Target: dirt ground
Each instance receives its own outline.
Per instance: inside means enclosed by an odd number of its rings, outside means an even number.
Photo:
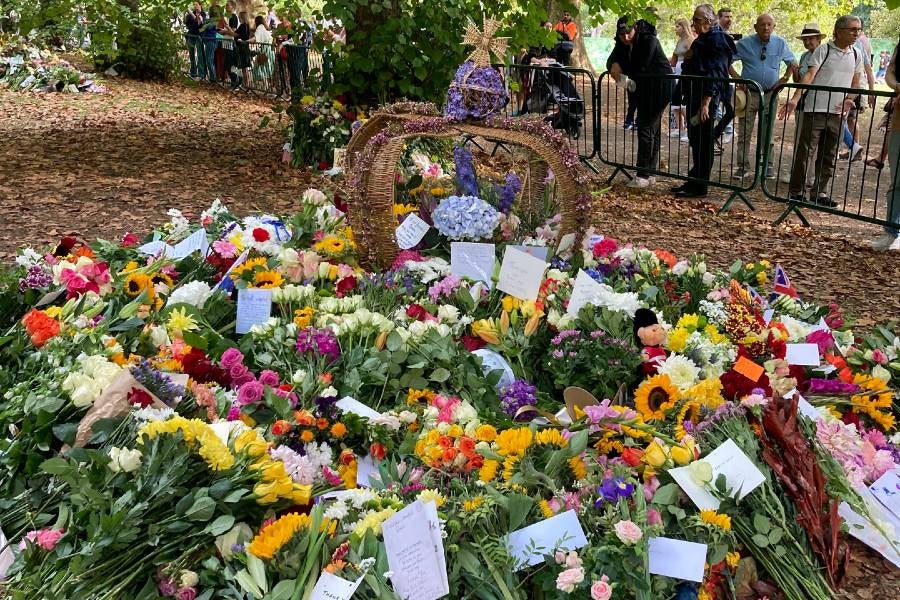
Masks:
[[[106,95],[21,94],[0,90],[0,205],[0,261],[10,262],[19,247],[50,245],[62,235],[74,233],[85,239],[117,239],[128,230],[143,233],[167,220],[166,209],[179,208],[195,215],[217,197],[238,212],[261,210],[284,213],[294,207],[303,191],[316,181],[309,172],[291,169],[280,160],[283,135],[276,126],[259,127],[265,116],[273,117],[270,101],[186,82],[166,86],[115,79],[108,81]],[[770,224],[780,205],[760,200],[754,213],[738,203],[728,214],[715,214],[725,196],[717,191],[705,202],[676,200],[665,190],[669,182],[661,182],[650,191],[634,192],[617,184],[597,198],[593,219],[599,232],[619,239],[671,250],[681,255],[701,251],[713,265],[726,266],[736,259],[754,260],[765,258],[783,264],[802,295],[822,301],[839,301],[861,326],[900,317],[900,253],[874,253],[862,244],[878,230],[852,221],[811,214],[812,230],[789,224],[773,228]],[[844,599],[895,598],[900,573],[861,545],[853,543],[855,558]],[[601,166],[596,189],[602,189],[610,170]]]

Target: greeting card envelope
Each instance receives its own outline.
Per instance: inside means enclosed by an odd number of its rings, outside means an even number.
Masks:
[[[713,451],[702,460],[710,465],[712,473],[711,479],[707,485],[700,485],[692,475],[692,469],[696,469],[698,465],[670,469],[668,472],[700,510],[715,510],[719,508],[720,502],[708,489],[713,486],[719,475],[724,475],[727,487],[733,497],[743,498],[764,482],[765,477],[752,461],[744,454],[734,441],[729,439]]]
[[[785,345],[787,349],[785,359],[790,365],[811,366],[820,366],[819,348],[817,344],[807,343],[790,343]]]
[[[515,560],[516,570],[542,562],[545,555],[553,553],[556,549],[575,550],[587,545],[587,538],[574,510],[570,510],[510,533],[507,540],[507,548],[510,556]]]
[[[649,572],[652,574],[698,582],[702,582],[707,552],[707,544],[698,543],[663,537],[649,538],[648,544],[649,564]]]

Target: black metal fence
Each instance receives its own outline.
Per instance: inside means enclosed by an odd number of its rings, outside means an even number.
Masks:
[[[316,73],[318,79],[327,80],[331,75],[329,58],[305,46],[290,43],[268,44],[237,40],[225,37],[212,37],[185,35],[185,54],[184,59],[185,71],[188,76],[226,87],[276,97],[297,99],[310,86],[310,73]]]

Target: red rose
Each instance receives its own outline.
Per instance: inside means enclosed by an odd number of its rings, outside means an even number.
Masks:
[[[418,321],[424,321],[430,314],[419,304],[414,303],[410,304],[406,311],[407,316]]]
[[[151,395],[143,389],[135,388],[133,386],[128,395],[128,400],[130,404],[145,408],[151,406],[153,403],[153,399]]]
[[[373,459],[377,460],[381,460],[385,457],[386,453],[386,448],[382,444],[378,442],[373,442],[370,447],[369,452]]]
[[[252,235],[255,241],[260,243],[268,241],[270,238],[270,234],[266,229],[262,228],[256,228],[252,230]]]
[[[121,241],[122,247],[131,247],[137,244],[139,240],[138,236],[131,232],[127,232],[123,237]]]
[[[461,341],[465,348],[470,352],[483,348],[487,345],[485,341],[480,338],[475,336],[463,335]]]
[[[348,276],[337,281],[335,286],[335,290],[337,297],[341,298],[347,293],[356,288],[356,277]]]
[[[843,414],[841,419],[844,424],[851,425],[855,425],[858,429],[861,423],[859,416],[851,409]]]
[[[636,467],[640,465],[643,452],[640,448],[629,447],[624,450],[621,455],[622,458],[625,463],[632,467]]]

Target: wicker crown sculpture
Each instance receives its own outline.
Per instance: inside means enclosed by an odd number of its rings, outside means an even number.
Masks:
[[[538,116],[510,118],[497,114],[508,102],[508,95],[501,73],[490,66],[490,53],[499,54],[502,60],[506,49],[506,39],[492,37],[501,24],[489,18],[480,31],[474,24],[468,27],[462,42],[476,47],[457,72],[447,94],[447,106],[443,114],[431,103],[400,103],[384,107],[358,128],[348,144],[345,161],[347,171],[348,215],[361,251],[360,256],[367,267],[389,267],[400,253],[395,231],[404,219],[417,216],[429,225],[434,225],[431,210],[422,203],[415,215],[396,216],[394,207],[400,160],[408,143],[423,138],[467,139],[478,138],[522,148],[528,152],[527,172],[518,205],[520,209],[538,206],[543,201],[548,171],[552,170],[557,183],[560,236],[573,232],[580,241],[587,221],[590,200],[588,175],[568,141]],[[480,198],[473,198],[473,202],[484,203]]]

